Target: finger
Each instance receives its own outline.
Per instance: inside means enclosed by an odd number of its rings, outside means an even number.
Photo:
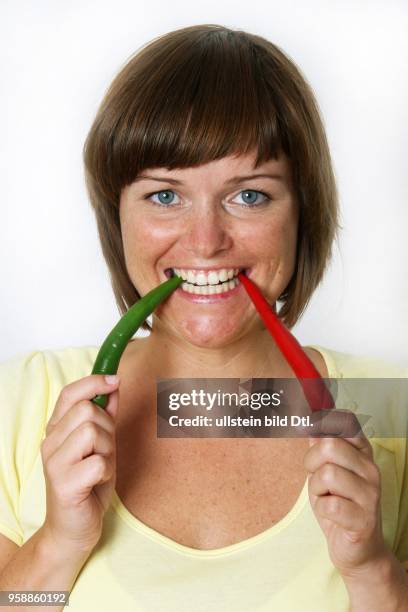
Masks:
[[[369,457],[373,458],[373,450],[371,444],[361,429],[360,431],[356,436],[350,437],[345,437],[344,440],[353,445],[357,449],[362,452]]]
[[[44,441],[42,448],[44,457],[49,457],[60,447],[72,432],[86,422],[92,422],[104,429],[110,434],[114,434],[115,428],[114,422],[112,416],[89,400],[83,400],[73,406],[67,411],[53,427],[51,432]]]
[[[370,511],[376,508],[380,497],[378,488],[354,473],[337,465],[328,463],[323,466],[316,472],[312,476],[309,480],[309,490],[311,494],[317,497],[329,495],[339,496],[349,500],[357,504],[365,510]]]
[[[349,531],[364,532],[371,529],[375,524],[375,516],[368,522],[366,511],[353,502],[345,498],[333,495],[318,497],[315,503],[314,508],[315,513],[321,518],[329,520]]]
[[[86,497],[94,486],[108,481],[115,473],[116,468],[114,460],[110,457],[106,457],[99,454],[94,454],[84,459],[78,463],[72,466],[67,476],[67,480],[68,498],[75,502],[74,495],[80,491],[81,497]]]
[[[307,427],[308,435],[322,437],[326,436],[335,437],[355,437],[362,431],[361,426],[356,415],[349,410],[337,409],[324,410],[316,411],[309,415],[309,422],[311,425]]]
[[[48,460],[48,464],[62,466],[62,469],[70,465],[74,465],[86,457],[95,454],[107,455],[115,453],[115,441],[113,436],[109,434],[105,430],[94,423],[90,422],[86,422],[69,434],[69,435],[62,445],[54,453]]]
[[[92,488],[96,485],[109,481],[115,473],[116,469],[115,462],[112,458],[99,455],[92,455],[87,457],[72,467],[70,471],[69,478],[74,485],[76,490],[80,489],[82,493],[89,493]]]
[[[116,422],[119,406],[119,390],[117,389],[111,393],[108,397],[108,403],[105,410],[103,411],[99,411],[101,412],[109,414],[112,419],[114,424]]]
[[[113,384],[107,382],[104,375],[91,375],[67,385],[62,389],[55,406],[54,411],[47,425],[48,432],[64,415],[72,406],[83,400],[91,400],[97,395],[109,394],[117,388],[120,380]]]
[[[375,483],[378,481],[379,471],[372,458],[372,449],[369,453],[363,453],[355,446],[347,440],[340,438],[322,438],[315,442],[306,453],[303,460],[303,465],[308,472],[314,473],[326,463],[336,464],[355,473],[366,481]]]

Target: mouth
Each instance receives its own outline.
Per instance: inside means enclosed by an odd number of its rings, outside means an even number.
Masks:
[[[248,276],[250,268],[238,267],[234,268],[202,269],[176,268],[167,268],[164,272],[168,279],[176,275],[182,277],[184,282],[180,286],[181,289],[189,293],[200,295],[213,295],[227,292],[237,287],[240,283],[238,276],[239,273],[243,273]]]

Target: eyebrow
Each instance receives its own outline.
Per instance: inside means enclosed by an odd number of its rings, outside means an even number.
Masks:
[[[262,173],[258,174],[249,175],[241,176],[235,176],[226,181],[225,184],[237,183],[258,178],[271,178],[277,180],[283,180],[282,175],[278,174],[269,174]],[[183,184],[183,181],[166,177],[160,177],[148,175],[139,175],[134,182],[137,182],[143,180],[148,179],[161,182],[167,182],[173,184]]]

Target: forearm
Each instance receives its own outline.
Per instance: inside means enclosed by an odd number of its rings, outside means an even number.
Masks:
[[[71,553],[66,549],[60,550],[56,547],[47,531],[42,527],[16,552],[0,574],[0,591],[71,591],[78,574],[91,553]],[[60,612],[65,606],[57,606],[36,606],[35,610],[47,612]],[[32,606],[19,606],[19,610],[32,611]],[[15,607],[1,607],[1,610],[13,612]]]
[[[390,551],[386,558],[372,566],[351,577],[343,577],[344,582],[348,592],[350,600],[350,608],[351,612],[386,612],[406,612],[408,609],[408,574],[392,552]]]

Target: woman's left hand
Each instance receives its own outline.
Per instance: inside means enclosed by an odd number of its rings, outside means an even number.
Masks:
[[[372,447],[368,440],[361,431],[354,437],[333,437],[309,438],[310,447],[304,458],[304,467],[309,473],[309,496],[313,511],[327,539],[330,558],[343,577],[352,576],[387,556],[389,551],[383,537],[381,518],[381,472],[374,462]]]

